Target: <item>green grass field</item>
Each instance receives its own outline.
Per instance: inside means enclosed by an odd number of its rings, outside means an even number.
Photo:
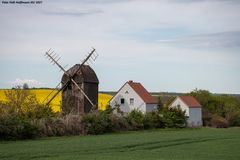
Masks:
[[[11,159],[17,160],[18,159],[52,159],[57,160],[66,159],[70,160],[79,159],[98,159],[124,160],[129,159],[134,160],[145,159],[150,160],[157,159],[168,160],[166,159],[177,160],[187,160],[191,159],[198,160],[210,159],[223,160],[221,159],[229,160],[233,159],[238,160],[240,159],[240,128],[219,129],[207,128],[200,129],[191,129],[169,130],[155,130],[135,132],[127,132],[123,133],[94,136],[55,137],[36,140],[16,141],[4,141],[0,142],[0,160]]]

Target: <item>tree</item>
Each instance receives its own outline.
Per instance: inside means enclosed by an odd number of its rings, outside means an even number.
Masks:
[[[172,96],[168,97],[168,98],[165,104],[165,107],[167,107],[173,102],[176,97],[177,96]]]
[[[160,96],[158,96],[158,101],[157,108],[158,110],[162,110],[164,105],[163,104]]]
[[[0,114],[4,114],[9,113],[9,114],[13,113],[21,117],[33,119],[36,118],[46,117],[53,116],[54,114],[51,107],[49,106],[45,106],[39,103],[35,94],[34,94],[29,90],[24,90],[19,86],[17,86],[16,89],[12,90],[9,90],[5,91],[6,101],[6,103],[4,103],[4,107],[6,109],[2,110],[1,108],[3,108],[3,107],[0,107],[0,109],[1,113]],[[3,106],[1,103],[0,106]]]
[[[22,88],[26,90],[27,89],[29,89],[29,87],[27,83],[24,83]]]
[[[208,106],[210,101],[211,101],[212,97],[211,93],[207,90],[204,90],[198,89],[197,88],[195,89],[194,90],[190,92],[190,95],[194,97],[199,101],[202,106]]]
[[[34,104],[33,99],[34,96],[30,94],[30,91],[28,90],[23,90],[22,91],[21,86],[17,86],[14,90],[7,90],[4,92],[6,97],[7,102],[6,105],[8,106],[9,110],[9,112],[14,112],[20,114],[22,114],[24,109],[24,106],[27,106],[29,102],[32,106]],[[35,99],[37,102],[36,98]]]

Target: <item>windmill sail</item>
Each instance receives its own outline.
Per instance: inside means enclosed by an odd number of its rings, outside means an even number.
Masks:
[[[90,99],[84,91],[76,82],[73,78],[75,75],[75,74],[79,72],[84,64],[88,62],[90,58],[95,61],[98,56],[97,52],[96,54],[94,47],[93,49],[86,57],[82,62],[75,72],[71,75],[69,75],[67,71],[66,72],[65,67],[63,67],[57,62],[61,59],[60,58],[54,51],[51,51],[51,49],[46,52],[45,55],[50,61],[54,66],[55,64],[59,67],[61,71],[63,71],[66,76],[67,74],[68,79],[56,93],[50,99],[46,104],[49,105],[54,98],[63,90],[68,86],[70,82],[74,84],[77,88],[77,89],[81,91],[81,92],[88,101],[93,107],[97,107],[96,106]],[[44,101],[49,98],[52,93],[50,93]]]

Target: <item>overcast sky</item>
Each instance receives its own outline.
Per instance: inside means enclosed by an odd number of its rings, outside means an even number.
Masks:
[[[50,47],[62,57],[60,63],[69,67],[81,61],[87,53],[91,51],[91,47],[95,47],[99,55],[98,59],[90,66],[95,70],[100,82],[100,91],[117,90],[128,80],[140,82],[150,91],[162,91],[189,92],[195,88],[204,89],[217,93],[240,93],[240,1],[236,0],[117,0],[43,0],[41,4],[3,4],[1,0],[0,10],[0,88],[10,88],[20,83],[27,82],[30,86],[41,87],[55,87],[60,81],[62,74],[57,67],[52,65],[44,58],[44,54]]]

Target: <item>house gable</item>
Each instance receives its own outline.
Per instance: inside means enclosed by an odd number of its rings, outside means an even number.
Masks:
[[[146,104],[142,99],[128,83],[125,83],[113,98],[109,102],[112,107],[119,105],[121,110],[124,112],[129,112],[135,109],[139,110],[143,112],[147,111],[146,110]],[[125,103],[121,103],[121,100],[125,101],[123,102]]]
[[[138,83],[131,81],[128,82],[128,83],[138,95],[142,98],[145,103],[150,104],[157,104],[157,102],[155,98],[151,96],[149,92],[140,84],[142,83]]]
[[[187,112],[185,113],[187,117],[188,115],[189,117],[189,107],[188,107],[179,97],[175,98],[175,100],[168,106],[172,108],[176,108],[180,107],[181,110]]]
[[[128,81],[120,88],[116,95],[113,96],[109,103],[110,105],[114,107],[114,106],[119,105],[121,110],[125,112],[129,112],[135,109],[139,110],[143,112],[148,112],[153,110],[157,104],[156,100],[152,97],[146,89],[139,83],[134,82],[132,81]]]

